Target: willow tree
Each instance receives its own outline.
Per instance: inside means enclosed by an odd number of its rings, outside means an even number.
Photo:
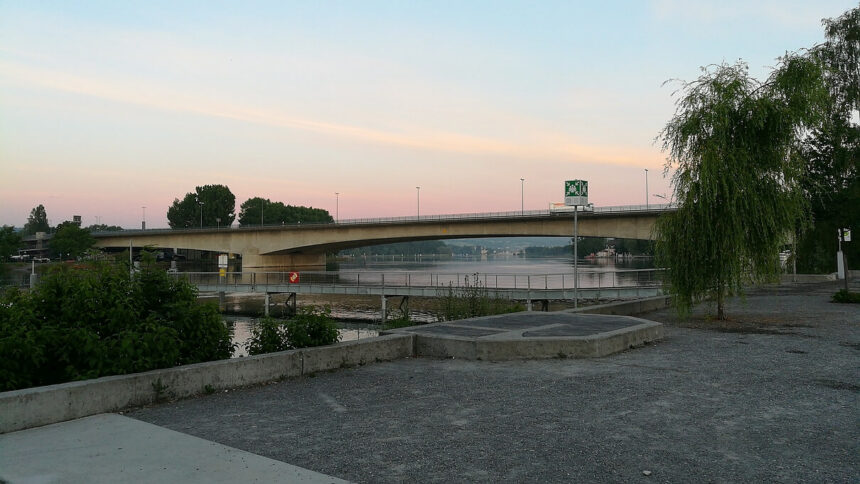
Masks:
[[[708,298],[715,300],[718,319],[726,319],[724,307],[727,297],[742,293],[745,284],[767,280],[779,273],[779,248],[796,226],[806,218],[809,209],[798,186],[805,167],[797,154],[799,142],[808,128],[817,120],[826,91],[818,64],[805,57],[791,55],[784,58],[766,81],[760,82],[750,76],[745,63],[706,67],[697,80],[683,84],[677,93],[676,112],[659,135],[663,149],[668,153],[666,170],[675,169],[672,181],[678,211],[660,217],[655,227],[657,264],[667,268],[666,283],[678,311],[683,315],[688,314],[694,304]]]

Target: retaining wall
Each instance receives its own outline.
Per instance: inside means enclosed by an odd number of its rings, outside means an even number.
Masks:
[[[621,315],[634,315],[665,308],[670,305],[671,296],[658,296],[654,297],[627,301],[623,301],[591,306],[587,306],[575,309],[565,310],[565,312],[596,314]]]
[[[120,375],[0,393],[0,433],[4,433],[84,417],[101,413],[118,411],[128,407],[147,405],[163,399],[183,398],[221,390],[251,385],[345,367],[412,356],[414,349],[413,335],[404,334],[387,336],[326,346],[182,366],[127,375]]]

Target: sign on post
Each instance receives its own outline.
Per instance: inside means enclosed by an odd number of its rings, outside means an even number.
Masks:
[[[300,279],[299,274],[298,272],[289,272],[288,276],[289,278],[289,283],[294,284],[299,283]]]
[[[565,183],[565,205],[570,206],[584,206],[588,205],[588,181],[584,180],[567,180]]]
[[[843,228],[842,230],[842,234],[844,242],[850,242],[851,240],[851,229],[849,228]]]

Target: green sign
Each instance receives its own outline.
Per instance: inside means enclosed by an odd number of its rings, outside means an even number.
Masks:
[[[583,206],[588,205],[588,181],[584,180],[567,180],[565,183],[565,205],[572,205]]]

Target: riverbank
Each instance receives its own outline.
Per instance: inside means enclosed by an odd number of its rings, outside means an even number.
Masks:
[[[665,341],[605,358],[580,360],[566,359],[494,363],[475,361],[410,358],[137,410],[129,414],[135,418],[284,462],[356,482],[457,481],[627,482],[648,477],[665,482],[713,481],[850,482],[859,474],[856,421],[860,420],[860,378],[856,370],[860,361],[860,306],[829,302],[839,283],[755,288],[745,300],[733,299],[728,306],[729,323],[710,324],[705,308],[698,308],[690,321],[679,321],[670,308],[643,316],[667,325]]]

